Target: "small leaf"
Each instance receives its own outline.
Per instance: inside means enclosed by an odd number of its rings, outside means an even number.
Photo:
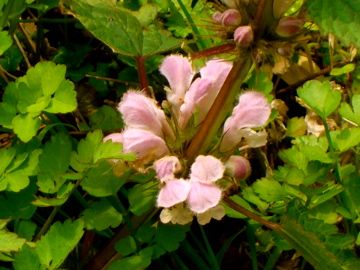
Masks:
[[[135,185],[129,192],[128,197],[130,205],[130,211],[136,215],[141,215],[145,213],[151,209],[155,206],[156,197],[158,193],[158,183],[157,179],[152,181],[147,182],[149,183]]]
[[[116,210],[109,202],[105,200],[101,200],[101,201],[93,203],[90,208],[88,208],[83,212],[83,216],[85,227],[89,230],[94,229],[100,231],[104,230],[110,227],[115,228],[122,222],[122,215],[118,212]]]
[[[27,142],[31,140],[36,134],[38,130],[40,127],[41,121],[39,117],[35,117],[35,118],[29,114],[23,115],[24,114],[20,114],[13,118],[12,123],[14,131],[14,132],[23,142]]]
[[[360,127],[358,128],[349,128],[343,129],[339,131],[330,132],[330,135],[334,143],[336,148],[341,152],[347,151],[347,150],[360,144]]]
[[[108,269],[111,270],[120,270],[118,269],[135,270],[146,269],[151,263],[152,254],[153,252],[153,248],[151,247],[147,247],[140,251],[138,255],[136,255],[128,257],[113,261],[110,265]]]
[[[327,81],[323,82],[313,80],[305,83],[297,92],[300,98],[318,114],[323,120],[331,114],[339,106],[341,99],[341,93],[331,88],[330,82]]]
[[[73,111],[77,108],[76,92],[74,89],[74,85],[71,81],[65,80],[67,81],[62,81],[62,82],[59,86],[50,102],[49,106],[44,110],[51,113],[68,113]]]
[[[14,259],[13,266],[15,270],[44,270],[46,269],[42,264],[41,266],[40,260],[34,249],[30,247],[27,245],[23,245],[22,249],[15,255]]]
[[[280,184],[280,183],[274,180],[265,178],[256,181],[252,186],[252,188],[259,196],[261,198],[268,202],[278,201],[284,199],[285,193],[283,188]]]
[[[120,159],[130,161],[134,161],[136,157],[134,154],[126,154],[122,153],[122,146],[121,144],[110,141],[106,141],[98,145],[95,152],[94,153],[94,163],[102,159]]]
[[[169,224],[162,224],[160,223],[157,227],[155,238],[156,243],[155,252],[157,256],[161,255],[166,252],[171,252],[177,250],[179,247],[181,242],[185,239],[186,235],[186,233],[190,230],[190,226],[185,226]]]
[[[116,251],[120,253],[123,256],[127,256],[136,251],[137,247],[135,240],[132,236],[126,236],[118,241],[115,245],[115,247]]]
[[[12,40],[9,35],[7,31],[0,31],[0,57],[12,44]]]
[[[353,70],[354,72],[355,66],[353,63],[349,63],[351,64],[348,64],[338,68],[333,68],[330,73],[330,75],[335,76],[337,76],[352,72]]]
[[[303,117],[293,117],[287,121],[287,126],[286,135],[292,137],[296,137],[300,136],[305,135],[307,129],[305,121]]]
[[[343,118],[344,118],[360,126],[360,94],[358,94],[353,96],[351,102],[352,106],[351,106],[347,103],[343,102],[340,107],[339,112]]]
[[[95,112],[89,116],[90,123],[92,128],[95,129],[100,129],[104,131],[107,130],[114,130],[119,129],[123,127],[123,122],[121,118],[121,116],[119,112],[113,108],[107,105],[105,105],[101,107]]]
[[[144,39],[143,44],[144,42],[143,51],[143,55],[148,56],[157,54],[161,53],[180,47],[181,43],[181,41],[173,37],[172,37],[170,33],[164,30],[159,30],[155,28],[150,28],[150,29],[144,32]]]
[[[49,230],[36,244],[36,252],[40,259],[41,263],[47,267],[47,269],[57,269],[63,262],[67,257],[69,253],[73,250],[80,240],[83,234],[83,222],[80,220],[73,221],[67,220],[63,223],[57,222],[52,225]]]

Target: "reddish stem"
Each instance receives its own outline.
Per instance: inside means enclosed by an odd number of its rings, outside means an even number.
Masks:
[[[210,56],[233,51],[236,49],[236,45],[233,43],[227,43],[229,44],[225,44],[209,48],[210,49],[201,50],[203,51],[191,53],[191,57],[192,59],[196,59]]]
[[[145,64],[145,57],[143,56],[138,56],[137,58],[136,56],[137,69],[140,86],[142,90],[144,90],[147,95],[150,96],[150,94],[148,86],[149,86],[148,83],[146,71]]]

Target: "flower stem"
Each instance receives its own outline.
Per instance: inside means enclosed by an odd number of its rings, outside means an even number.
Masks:
[[[144,90],[147,95],[150,96],[149,90],[148,87],[148,83],[146,71],[145,64],[145,57],[143,56],[137,56],[136,59],[138,76],[141,90]]]

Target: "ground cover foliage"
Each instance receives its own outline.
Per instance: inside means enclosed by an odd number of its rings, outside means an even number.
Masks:
[[[360,0],[283,0],[214,1],[196,0],[0,0],[0,269],[233,269],[360,269],[359,253],[360,189],[360,73],[358,50],[360,43]],[[180,159],[193,162],[198,155],[213,155],[224,162],[231,154],[240,155],[250,161],[251,171],[238,180],[235,175],[220,180],[225,217],[202,226],[199,218],[185,225],[160,222],[157,200],[161,184],[151,166],[138,166],[138,155],[127,151],[121,143],[103,139],[110,134],[122,131],[126,124],[117,107],[127,89],[141,90],[163,107],[166,118],[172,113],[166,100],[168,82],[158,70],[165,58],[172,53],[190,58],[198,71],[209,60],[215,58],[233,62],[232,68],[208,114],[199,122],[199,112],[195,112],[183,134],[181,145],[173,144]],[[248,147],[244,142],[231,153],[222,153],[217,149],[225,119],[231,114],[240,94],[249,90],[260,92],[271,105],[271,114],[265,125],[256,131],[267,133],[266,144],[259,147]]]

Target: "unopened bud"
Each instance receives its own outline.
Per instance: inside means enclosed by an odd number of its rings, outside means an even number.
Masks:
[[[246,48],[247,47],[253,42],[254,36],[251,26],[241,26],[237,28],[236,29],[234,32],[234,41],[239,45],[242,47]]]
[[[228,175],[240,180],[247,178],[251,173],[251,169],[250,162],[245,158],[241,156],[232,155],[225,164],[225,173]]]
[[[214,13],[213,18],[216,22],[220,23],[224,26],[238,26],[241,22],[241,16],[239,11],[235,9],[228,9],[222,13],[218,12]]]
[[[283,17],[285,18],[281,18],[275,30],[276,34],[277,34],[282,37],[290,37],[298,33],[301,29],[304,23],[304,20],[296,17]]]

